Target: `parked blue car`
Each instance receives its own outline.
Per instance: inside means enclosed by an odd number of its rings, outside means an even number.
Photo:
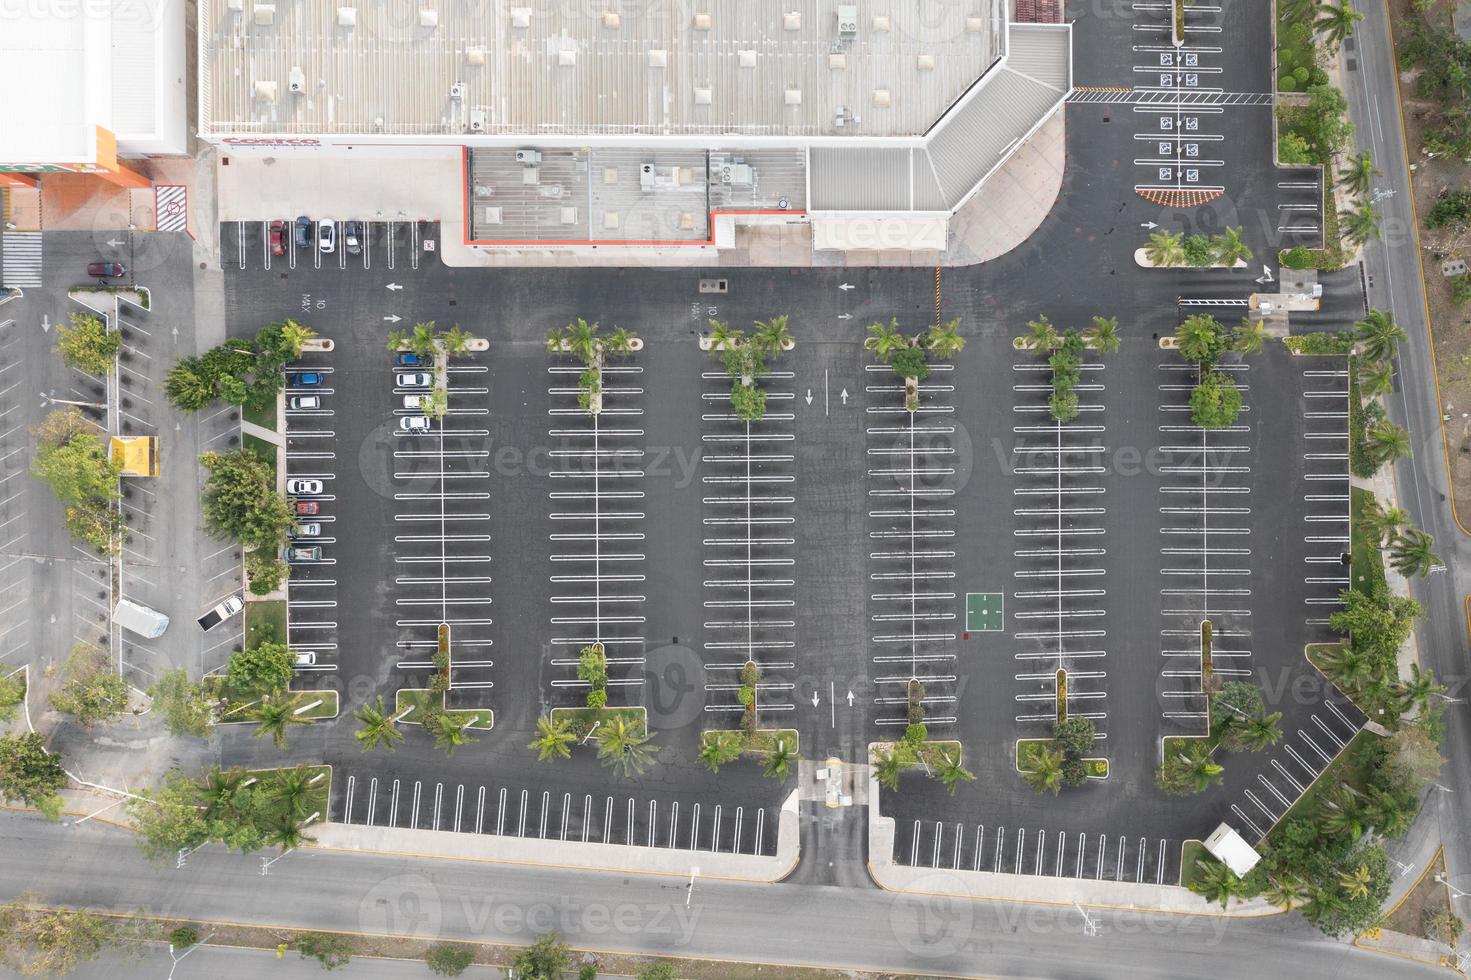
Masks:
[[[290,380],[290,383],[295,386],[317,386],[323,384],[323,374],[316,372],[304,372],[293,375]]]
[[[401,352],[396,354],[395,363],[397,367],[413,367],[426,366],[430,363],[429,359],[412,352]]]

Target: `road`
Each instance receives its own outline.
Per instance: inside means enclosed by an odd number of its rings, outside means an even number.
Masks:
[[[1355,46],[1345,52],[1358,66],[1347,75],[1346,94],[1356,130],[1357,149],[1368,149],[1382,175],[1376,179],[1384,236],[1365,248],[1364,262],[1370,307],[1389,309],[1410,338],[1401,351],[1396,389],[1388,404],[1391,417],[1412,431],[1415,455],[1397,464],[1396,475],[1402,504],[1416,523],[1433,535],[1447,571],[1415,582],[1414,594],[1427,610],[1418,634],[1421,661],[1458,697],[1465,698],[1469,654],[1464,599],[1471,591],[1471,542],[1456,524],[1451,505],[1432,354],[1405,151],[1387,9],[1380,0],[1362,0],[1355,6],[1366,18],[1359,24]],[[1471,791],[1465,760],[1471,756],[1471,714],[1463,702],[1448,707],[1443,754],[1454,762],[1442,771],[1442,784],[1452,790],[1417,826],[1414,834],[1438,836],[1445,846],[1450,880],[1464,891],[1471,876],[1471,816],[1465,803]],[[1471,908],[1463,902],[1459,909],[1464,916]]]
[[[128,912],[143,909],[165,915],[266,925],[520,944],[554,928],[579,949],[960,976],[1078,978],[1239,980],[1242,976],[1286,976],[1309,980],[1368,974],[1387,979],[1436,976],[1435,969],[1363,952],[1324,938],[1298,916],[1255,919],[1097,913],[1098,936],[1084,936],[1081,915],[1072,908],[914,898],[872,889],[800,885],[768,886],[698,880],[691,895],[683,882],[651,877],[325,852],[289,854],[260,876],[260,859],[210,848],[193,854],[181,872],[147,863],[133,847],[128,832],[98,822],[69,829],[29,815],[0,814],[0,854],[5,854],[0,901],[29,892],[42,901]]]

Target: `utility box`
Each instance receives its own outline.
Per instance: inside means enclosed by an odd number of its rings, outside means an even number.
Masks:
[[[109,450],[112,461],[121,467],[121,475],[125,477],[157,477],[159,473],[158,445],[156,437],[149,436],[129,437],[115,436],[110,439]]]

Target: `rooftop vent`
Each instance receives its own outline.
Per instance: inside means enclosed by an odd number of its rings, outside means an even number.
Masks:
[[[612,30],[618,30],[621,25],[621,17],[617,12],[611,11],[605,11],[602,15],[602,24],[605,29]]]
[[[668,52],[664,49],[653,49],[648,52],[648,66],[651,68],[663,68],[667,67],[668,59]]]
[[[984,27],[984,19],[978,16],[968,16],[965,20],[965,31],[968,33],[981,33]]]
[[[274,24],[275,14],[275,8],[274,4],[261,4],[257,3],[254,7],[254,21],[257,26],[268,26]]]
[[[875,107],[882,108],[887,108],[891,106],[892,102],[891,92],[887,89],[875,89],[873,92],[873,103]]]
[[[799,106],[802,101],[802,94],[801,89],[787,88],[784,93],[784,101],[786,106]]]
[[[258,80],[254,83],[253,92],[255,99],[264,102],[275,102],[277,97],[277,83],[272,80]]]
[[[510,11],[511,26],[514,28],[523,29],[530,27],[531,15],[531,8],[527,7],[512,7]]]
[[[933,55],[921,53],[916,56],[916,69],[924,71],[934,70],[935,66],[935,59]]]
[[[305,90],[305,82],[303,70],[298,66],[292,66],[289,72],[288,81],[288,88],[291,93],[296,94],[303,94]]]
[[[885,33],[891,31],[891,18],[886,15],[877,15],[872,18],[871,27],[872,31],[878,33]]]
[[[561,67],[575,67],[577,59],[577,53],[575,49],[563,49],[558,52],[558,62]]]
[[[486,64],[487,60],[487,52],[484,47],[473,46],[465,48],[465,56],[467,64],[474,66],[482,66]]]
[[[858,34],[858,6],[845,4],[837,6],[837,18],[838,32],[840,36],[852,37]]]
[[[796,11],[788,12],[783,15],[783,29],[789,31],[797,31],[801,29],[801,13]]]
[[[840,53],[833,53],[829,55],[828,65],[830,69],[835,69],[839,70],[846,69],[847,65],[846,54]]]
[[[564,225],[573,225],[577,223],[578,217],[578,209],[575,207],[565,206],[560,208],[560,222]]]
[[[486,111],[482,109],[472,109],[469,114],[469,128],[471,132],[479,133],[484,131],[486,127],[487,117]]]
[[[244,11],[244,0],[227,0],[227,8],[232,12],[240,13]]]
[[[430,29],[436,28],[438,24],[438,16],[437,11],[426,8],[421,8],[419,12],[419,24],[421,28]]]
[[[694,101],[696,105],[711,105],[713,100],[712,95],[712,90],[707,87],[695,87],[693,91],[694,97]]]
[[[356,26],[357,16],[357,12],[355,8],[351,7],[337,7],[337,23],[339,27],[348,28],[352,28]]]
[[[515,152],[515,161],[520,164],[527,165],[534,165],[540,163],[542,159],[542,155],[540,151],[536,149],[520,149]]]
[[[708,13],[696,13],[693,18],[693,27],[695,30],[708,31],[712,29],[712,16]]]
[[[456,81],[451,84],[449,96],[452,101],[458,102],[464,99],[466,92],[466,85],[461,81]]]
[[[742,49],[738,51],[738,63],[741,68],[746,69],[752,69],[756,67],[757,59],[757,52],[753,49]]]

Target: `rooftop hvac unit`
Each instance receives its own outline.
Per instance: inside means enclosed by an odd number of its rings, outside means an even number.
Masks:
[[[451,84],[450,93],[450,97],[452,101],[458,102],[463,100],[466,90],[466,84],[460,81],[457,81]]]
[[[534,149],[520,149],[515,152],[515,159],[517,163],[528,165],[540,164],[542,157],[541,151]]]
[[[243,12],[244,8],[244,4],[243,0],[227,0],[227,8],[233,12]]]
[[[432,29],[437,28],[438,20],[438,15],[436,10],[425,8],[419,10],[419,25],[421,28]]]
[[[749,187],[753,182],[753,171],[749,165],[737,163],[726,163],[721,166],[721,182],[730,186]]]
[[[478,184],[474,185],[474,195],[478,198],[493,197],[495,189],[493,185]]]
[[[845,37],[855,37],[858,32],[858,26],[859,20],[858,9],[857,5],[838,5],[837,10],[838,35]]]
[[[265,102],[275,102],[277,95],[277,83],[272,80],[257,80],[254,84],[253,88],[254,96],[257,100]]]
[[[272,4],[256,4],[254,7],[254,21],[257,26],[268,26],[274,23],[275,13],[275,6]]]
[[[479,133],[484,131],[487,119],[485,110],[479,109],[472,109],[469,114],[469,128],[471,132]]]
[[[653,163],[645,163],[640,165],[639,172],[640,187],[642,192],[651,192],[655,190],[656,178],[655,169]]]
[[[305,92],[304,77],[304,71],[298,66],[292,66],[289,72],[288,81],[288,88],[291,93],[296,94],[301,94]]]

